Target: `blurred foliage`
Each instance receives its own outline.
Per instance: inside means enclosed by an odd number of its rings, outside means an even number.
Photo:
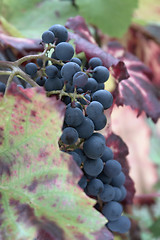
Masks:
[[[160,24],[160,0],[139,0],[139,6],[137,10],[135,12],[134,17],[134,21],[140,24],[141,24],[145,25],[149,23],[153,23]]]
[[[1,6],[0,14],[4,16],[7,20],[17,27],[26,37],[38,37],[40,33],[47,29],[50,26],[56,23],[65,24],[68,17],[79,15],[83,16],[89,23],[94,25],[100,28],[103,32],[115,37],[120,37],[125,33],[131,22],[133,12],[137,5],[138,0],[125,0],[121,1],[117,0],[102,0],[98,1],[94,0],[76,0],[77,8],[73,6],[70,0],[44,0],[46,1],[38,0],[22,0],[20,5],[18,0],[3,0]]]

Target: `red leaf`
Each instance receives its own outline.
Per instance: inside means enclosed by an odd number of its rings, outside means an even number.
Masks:
[[[138,58],[131,54],[125,51],[125,50],[121,45],[116,42],[110,42],[108,45],[108,50],[110,54],[117,55],[117,51],[118,52],[122,54],[119,54],[119,59],[125,62],[128,71],[130,76],[131,77],[126,80],[124,80],[120,82],[117,88],[116,95],[117,95],[116,100],[116,104],[119,105],[129,105],[134,109],[138,110],[138,114],[139,116],[143,110],[146,113],[147,117],[151,117],[154,122],[158,122],[157,121],[160,116],[160,102],[158,98],[158,93],[152,82],[150,81],[152,74],[149,68],[141,62]]]
[[[84,18],[80,16],[75,16],[77,17],[72,17],[68,19],[65,25],[67,28],[71,29],[77,34],[83,38],[87,40],[92,43],[96,44],[96,42],[92,35],[91,34],[86,23],[85,22]]]
[[[2,49],[5,49],[9,47],[13,48],[19,52],[19,54],[23,55],[24,54],[20,52],[26,51],[29,52],[33,51],[34,52],[42,51],[43,50],[43,46],[40,43],[40,39],[34,39],[20,38],[12,37],[1,33],[0,36],[0,45]]]
[[[132,25],[128,31],[126,44],[126,48],[132,53],[138,57],[142,61],[152,70],[153,76],[152,81],[155,86],[159,88],[160,88],[160,77],[159,79],[160,73],[160,42],[158,38],[158,36],[160,28],[158,25],[149,26],[147,30],[144,29],[144,28],[137,25]]]
[[[124,173],[126,177],[125,186],[127,190],[127,195],[124,201],[124,204],[132,204],[133,202],[133,198],[135,193],[135,189],[133,180],[130,178],[129,173],[129,166],[126,157],[128,154],[128,148],[127,146],[121,138],[117,135],[113,133],[112,133],[107,137],[106,141],[106,145],[109,147],[111,147],[114,153],[114,159],[115,159],[120,162],[120,163],[122,166],[122,170]]]

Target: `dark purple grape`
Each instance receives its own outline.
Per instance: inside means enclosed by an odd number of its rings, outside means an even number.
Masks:
[[[49,31],[53,32],[55,36],[56,40],[57,43],[64,42],[66,42],[68,38],[68,33],[67,29],[63,26],[59,24],[57,24],[53,25],[53,26],[49,28]]]
[[[48,43],[53,43],[55,41],[55,37],[54,33],[48,30],[49,31],[45,31],[42,35],[42,41],[45,43],[50,44]]]
[[[30,75],[33,76],[36,74],[38,69],[36,64],[34,63],[27,63],[25,66],[25,72]]]
[[[88,80],[88,77],[86,73],[80,71],[80,72],[75,73],[73,77],[73,86],[80,87],[81,87],[85,86]]]
[[[74,53],[74,49],[71,44],[64,42],[62,42],[58,44],[55,49],[55,53],[58,59],[64,61],[68,61],[73,57]]]
[[[66,127],[63,131],[62,136],[61,134],[61,138],[62,142],[68,145],[71,145],[75,143],[78,139],[78,134],[76,130],[74,128],[70,127]]]
[[[89,67],[91,67],[93,69],[98,66],[102,66],[103,64],[100,58],[96,57],[94,57],[90,59],[88,65],[89,63]]]

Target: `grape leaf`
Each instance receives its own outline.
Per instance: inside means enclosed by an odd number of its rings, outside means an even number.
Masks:
[[[153,236],[157,238],[158,237],[159,239],[160,235],[159,227],[160,223],[160,218],[159,216],[153,224],[152,224],[150,228],[149,228],[153,235]]]
[[[153,75],[151,79],[152,79],[152,83],[158,88],[160,89],[160,83],[159,79],[160,71],[160,63],[159,59],[160,53],[160,26],[156,25],[151,25],[144,29],[144,28],[137,25],[132,25],[129,29],[125,40],[126,44],[125,46],[127,50],[135,55],[144,63],[151,69]]]
[[[106,145],[112,149],[114,153],[114,159],[115,159],[120,162],[120,163],[122,166],[122,170],[124,173],[126,177],[126,180],[124,186],[126,187],[127,191],[127,195],[123,202],[125,204],[132,204],[135,192],[134,182],[133,181],[129,175],[129,166],[126,157],[128,154],[128,148],[127,146],[122,139],[122,138],[112,132],[109,134],[107,134],[106,143]]]
[[[106,221],[102,215],[93,209],[95,201],[88,198],[82,190],[77,185],[82,172],[73,160],[68,154],[60,152],[58,145],[58,140],[61,134],[61,130],[64,114],[64,104],[59,100],[54,97],[46,98],[43,88],[34,88],[23,90],[17,89],[16,85],[13,85],[5,101],[0,96],[0,111],[1,115],[0,122],[0,220],[0,239],[7,240],[13,239],[20,240],[31,240],[36,239],[47,240],[66,240],[70,239],[83,240],[102,240],[100,239],[112,240],[113,236],[104,226]]]
[[[5,49],[9,47],[16,50],[20,54],[19,57],[26,55],[26,52],[32,52],[33,54],[33,51],[37,53],[38,52],[43,50],[42,44],[41,46],[40,43],[41,39],[36,39],[18,38],[14,37],[6,35],[6,34],[1,33],[0,36],[0,41],[3,48]]]
[[[46,1],[38,0],[30,1],[22,0],[20,5],[18,0],[11,1],[9,0],[4,0],[1,5],[1,9],[0,13],[9,21],[14,25],[27,37],[35,37],[39,36],[39,33],[44,31],[52,25],[56,23],[64,24],[67,19],[72,16],[79,14],[86,18],[88,22],[97,26],[107,33],[111,36],[122,36],[127,29],[131,21],[133,12],[137,5],[137,0],[125,0],[121,1],[117,0],[102,0],[98,1],[92,0],[93,1],[79,0],[75,1],[78,8],[73,5],[71,1],[61,0],[54,0]],[[30,23],[28,28],[28,22]]]
[[[138,1],[136,0],[125,0],[121,1],[117,0],[98,0],[100,1],[94,0],[90,1],[82,0],[76,0],[76,2],[79,8],[79,14],[83,16],[87,21],[87,22],[97,26],[99,28],[105,33],[113,37],[119,37],[123,35],[127,29],[130,24],[132,17],[133,12],[134,10],[137,6]]]
[[[18,0],[10,1],[11,0],[6,0],[1,4],[1,8],[0,11],[2,8],[1,14],[19,30],[22,34],[28,38],[35,38],[40,37],[41,34],[54,24],[61,24],[63,25],[67,19],[68,18],[72,15],[73,16],[77,15],[77,9],[72,5],[70,1],[60,0],[49,0],[45,1],[41,0],[21,0],[21,4],[20,5]]]
[[[114,94],[118,97],[116,97],[116,104],[119,105],[128,105],[132,107],[134,109],[138,110],[138,114],[139,116],[143,110],[146,114],[148,118],[149,117],[156,123],[160,116],[160,105],[159,94],[156,87],[153,84],[151,80],[152,75],[151,70],[136,57],[132,54],[126,51],[125,50],[121,45],[116,42],[113,41],[108,44],[108,52],[113,55],[113,56],[118,54],[119,55],[118,59],[125,62],[128,72],[130,76],[127,80],[123,80],[118,84],[116,93]]]

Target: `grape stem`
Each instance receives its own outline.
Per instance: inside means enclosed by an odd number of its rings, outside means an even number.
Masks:
[[[34,87],[38,87],[39,86],[34,80],[30,78],[30,76],[23,71],[20,67],[20,65],[27,61],[35,60],[38,59],[42,59],[44,64],[45,64],[46,61],[50,61],[55,64],[62,65],[63,67],[64,63],[63,62],[49,57],[48,58],[47,53],[50,49],[55,48],[55,44],[49,45],[49,43],[42,53],[34,55],[28,55],[21,58],[13,62],[9,61],[0,61],[0,67],[5,68],[7,68],[7,69],[7,70],[0,70],[0,75],[9,75],[9,77],[7,81],[4,97],[6,97],[9,87],[15,75],[16,76],[17,76],[29,83],[30,85]],[[9,71],[8,68],[11,69]]]

